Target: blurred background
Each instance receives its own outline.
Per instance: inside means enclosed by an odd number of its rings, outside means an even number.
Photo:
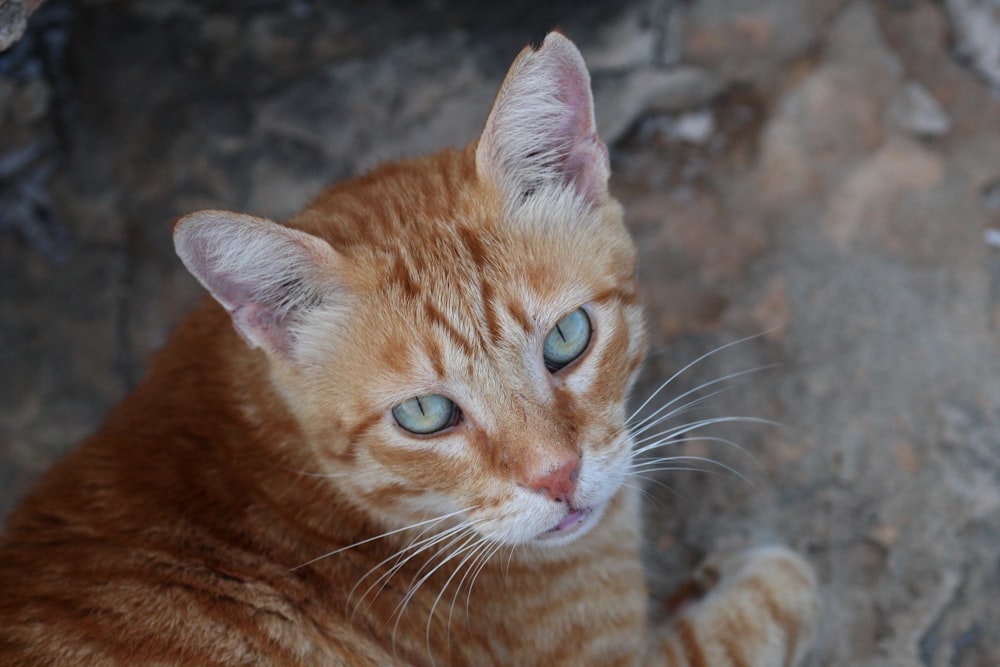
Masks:
[[[283,220],[301,208],[327,184],[362,172],[379,161],[467,143],[477,135],[507,67],[520,48],[558,26],[579,44],[592,71],[599,127],[612,155],[613,185],[641,251],[640,275],[654,347],[636,395],[636,405],[690,361],[742,338],[684,371],[650,404],[655,407],[726,375],[768,366],[688,394],[707,399],[664,427],[704,418],[747,415],[783,424],[724,424],[687,434],[663,454],[710,458],[721,465],[690,459],[647,480],[647,559],[655,593],[664,596],[708,552],[770,542],[789,543],[815,563],[825,590],[824,619],[811,665],[1000,666],[1000,267],[1000,3],[996,0],[719,0],[523,1],[469,3],[450,0],[323,2],[148,0],[110,2],[0,1],[0,169],[0,515],[5,515],[52,462],[96,428],[109,410],[141,377],[146,361],[202,293],[173,254],[169,228],[174,217],[200,208],[228,208]]]

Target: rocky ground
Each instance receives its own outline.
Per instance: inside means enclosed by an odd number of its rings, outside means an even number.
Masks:
[[[721,425],[702,433],[739,442],[742,451],[711,439],[674,445],[674,452],[722,461],[711,472],[663,471],[648,485],[649,565],[655,588],[662,595],[708,552],[767,542],[785,542],[808,554],[823,581],[826,609],[812,665],[1000,666],[1000,119],[1000,8],[989,0],[796,1],[638,0],[610,3],[343,2],[330,9],[318,2],[143,0],[114,3],[50,1],[35,15],[26,36],[0,58],[0,511],[6,512],[54,459],[93,429],[141,374],[146,360],[201,293],[173,255],[169,232],[172,217],[203,207],[229,208],[282,219],[327,183],[360,172],[380,160],[464,143],[476,134],[509,61],[521,46],[557,24],[579,43],[593,71],[599,121],[612,155],[615,190],[625,204],[642,254],[641,275],[655,347],[638,398],[704,353],[751,335],[686,370],[666,391],[667,400],[727,374],[768,367],[701,390],[733,387],[701,404],[688,418],[748,415],[782,423]]]

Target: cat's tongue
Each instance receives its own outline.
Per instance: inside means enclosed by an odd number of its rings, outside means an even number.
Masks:
[[[564,531],[574,527],[582,521],[586,514],[586,512],[579,510],[571,510],[560,522],[556,527],[554,532]]]

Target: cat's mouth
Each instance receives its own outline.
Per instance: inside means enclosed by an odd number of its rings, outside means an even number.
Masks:
[[[565,538],[575,537],[585,532],[592,526],[595,515],[593,508],[577,508],[569,507],[567,514],[553,527],[537,536],[536,540],[545,541],[552,540],[562,542]]]

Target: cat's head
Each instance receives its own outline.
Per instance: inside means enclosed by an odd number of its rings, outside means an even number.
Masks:
[[[644,353],[644,334],[635,292],[635,249],[624,227],[620,206],[608,195],[608,153],[596,135],[589,76],[574,44],[553,32],[538,50],[525,49],[510,68],[479,140],[465,150],[387,166],[330,190],[286,227],[246,215],[208,210],[181,218],[175,230],[176,249],[188,268],[229,312],[244,341],[266,354],[272,378],[301,424],[316,469],[367,511],[396,528],[447,514],[486,537],[506,543],[566,543],[593,526],[623,481],[632,446],[624,426],[626,397]]]

